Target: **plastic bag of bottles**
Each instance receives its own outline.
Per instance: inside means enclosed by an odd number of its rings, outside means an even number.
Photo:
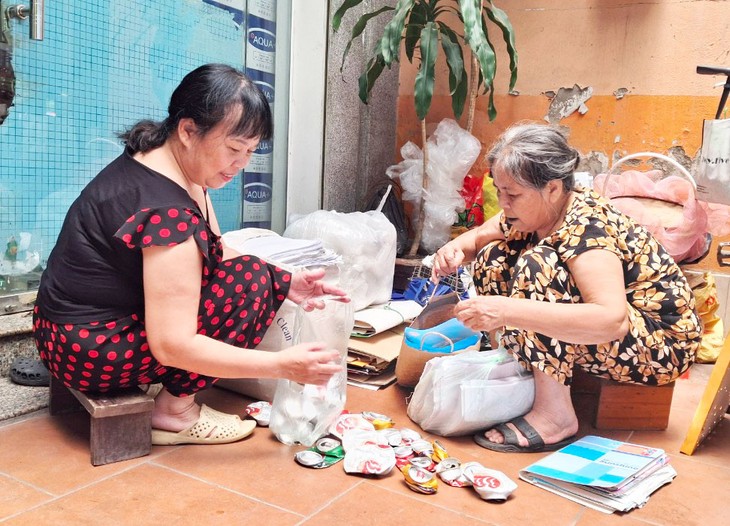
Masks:
[[[325,309],[306,312],[301,307],[297,310],[294,326],[294,343],[315,342],[324,342],[328,348],[332,348],[338,351],[342,370],[331,378],[326,386],[302,384],[286,379],[278,380],[273,399],[271,416],[269,426],[279,441],[288,445],[300,444],[309,447],[313,445],[317,439],[326,434],[328,429],[345,408],[347,382],[346,359],[349,338],[354,324],[354,312],[352,304],[331,299],[325,301]]]

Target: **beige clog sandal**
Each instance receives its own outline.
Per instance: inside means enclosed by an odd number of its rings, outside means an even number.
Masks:
[[[152,429],[152,445],[204,444],[223,444],[237,441],[249,436],[257,424],[251,420],[242,420],[236,415],[227,414],[214,410],[203,403],[200,410],[200,416],[197,422],[190,427],[180,432],[173,432],[156,429]]]

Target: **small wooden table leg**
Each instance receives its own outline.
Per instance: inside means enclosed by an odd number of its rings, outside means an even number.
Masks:
[[[138,413],[100,418],[91,418],[90,439],[91,463],[96,466],[148,455],[151,449],[151,411]]]

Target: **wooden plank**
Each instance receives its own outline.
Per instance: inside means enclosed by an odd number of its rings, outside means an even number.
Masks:
[[[93,418],[102,418],[139,413],[149,412],[153,410],[154,406],[154,400],[139,389],[135,387],[125,391],[113,393],[94,393],[80,392],[73,389],[69,389],[78,400]]]
[[[714,366],[702,397],[696,411],[685,439],[680,449],[683,454],[692,455],[702,442],[724,418],[727,410],[730,405],[730,336],[725,338],[723,347]]]

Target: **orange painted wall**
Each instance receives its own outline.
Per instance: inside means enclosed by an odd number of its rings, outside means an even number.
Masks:
[[[701,145],[702,119],[714,117],[722,90],[712,86],[726,79],[722,76],[696,75],[697,64],[730,67],[730,1],[694,0],[497,0],[496,4],[507,13],[514,27],[519,60],[517,95],[507,95],[507,58],[498,30],[490,33],[498,54],[495,103],[498,114],[496,121],[488,122],[484,97],[478,100],[473,134],[482,142],[485,150],[508,125],[521,120],[544,121],[551,102],[545,93],[576,85],[593,88],[592,97],[585,102],[588,112],[582,115],[576,112],[562,119],[558,124],[568,129],[571,143],[584,154],[600,151],[610,163],[627,154],[647,151],[667,154],[672,147],[694,159]],[[409,140],[420,145],[420,127],[413,108],[413,86],[417,69],[402,55],[398,108],[397,148]],[[437,82],[431,111],[426,120],[429,134],[443,118],[452,117],[445,62],[441,56],[437,71]],[[619,90],[627,91],[622,98],[614,94]]]

